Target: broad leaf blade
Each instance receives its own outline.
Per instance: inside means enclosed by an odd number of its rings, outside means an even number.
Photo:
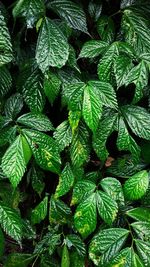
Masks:
[[[80,58],[91,58],[99,56],[100,54],[104,52],[108,45],[106,42],[98,40],[92,40],[85,42],[80,52],[79,57]]]
[[[44,220],[47,215],[48,201],[48,196],[46,196],[32,211],[31,216],[31,220],[32,224],[38,224],[43,220]]]
[[[64,150],[65,147],[69,146],[69,143],[70,145],[72,139],[72,135],[71,128],[68,121],[67,120],[63,122],[62,122],[56,129],[53,136],[54,136],[54,140],[55,139],[60,151]]]
[[[94,191],[96,187],[96,186],[93,182],[89,181],[83,181],[85,180],[81,181],[80,181],[76,183],[73,189],[72,199],[71,201],[71,205],[74,205],[79,203],[85,199],[94,192]]]

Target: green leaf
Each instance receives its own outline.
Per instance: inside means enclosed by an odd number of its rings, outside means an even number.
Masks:
[[[12,119],[12,120],[16,118],[16,117],[20,112],[23,107],[23,101],[22,96],[18,93],[15,94],[11,96],[11,97],[7,99],[4,109],[4,110],[6,117],[8,117]]]
[[[92,1],[90,1],[88,5],[88,12],[93,20],[96,22],[100,16],[102,11],[102,5],[101,1],[95,3]]]
[[[69,112],[69,116],[68,117],[69,123],[71,127],[72,131],[72,135],[74,135],[75,131],[78,127],[81,117],[81,111],[74,111],[70,110]]]
[[[16,136],[16,130],[17,130],[16,126],[12,127],[11,126],[9,127],[10,126],[6,127],[1,130],[0,139],[0,146],[4,146],[5,144],[10,143],[10,144],[15,140]]]
[[[61,267],[70,267],[70,260],[69,253],[68,249],[66,245],[63,246],[63,247],[61,259]]]
[[[82,267],[85,267],[85,258],[79,256],[78,252],[74,251],[70,253],[70,261],[71,267],[80,267],[78,266]]]
[[[112,108],[117,109],[118,106],[117,101],[116,94],[112,86],[111,85],[111,84],[105,82],[95,81],[89,81],[88,84],[92,87],[93,91],[94,89],[97,90],[97,94],[99,94],[99,99],[100,97],[101,103],[105,106],[107,106]]]
[[[81,181],[80,181],[76,183],[73,189],[72,199],[71,201],[71,205],[74,205],[79,203],[84,200],[90,195],[93,193],[96,187],[96,186],[93,182],[89,181],[83,181],[85,180]]]
[[[90,259],[95,263],[93,264],[100,266],[104,264],[105,262],[105,264],[111,260],[114,256],[122,247],[129,233],[129,231],[125,229],[121,228],[110,228],[108,229],[100,230],[94,237],[91,242],[89,248],[89,255]]]
[[[28,254],[22,253],[24,254],[18,253],[13,253],[9,254],[6,261],[4,265],[4,267],[25,267],[29,266],[29,265],[33,260],[35,256],[32,256],[32,254]]]
[[[58,148],[54,139],[51,137],[45,134],[34,130],[35,131],[24,129],[23,132],[24,135],[27,140],[32,151],[32,152],[37,164],[42,168],[45,170],[47,170],[51,171],[55,173],[60,173],[60,165],[61,161],[59,153]]]
[[[99,96],[97,91],[95,87],[92,88],[91,86],[86,86],[84,90],[83,105],[82,111],[83,117],[86,123],[93,132],[95,132],[98,126],[99,121],[101,116],[102,110],[102,104],[100,101],[98,96]]]
[[[0,261],[4,253],[5,245],[5,240],[4,235],[1,229],[0,227]]]
[[[104,42],[105,41],[95,40],[92,40],[85,42],[80,52],[79,57],[80,58],[91,58],[99,56],[102,52],[103,53],[108,46],[108,43]]]
[[[88,32],[86,22],[86,17],[84,12],[82,8],[77,4],[69,0],[52,0],[48,5],[49,9],[50,8],[58,14],[61,18],[65,20],[70,27],[81,31],[86,33]]]
[[[84,257],[86,254],[85,244],[84,243],[80,237],[74,234],[70,234],[69,236],[68,234],[65,240],[66,243],[69,248],[70,248],[74,247],[80,256]]]
[[[37,192],[39,195],[40,197],[42,192],[43,192],[45,185],[43,180],[44,176],[44,174],[40,168],[37,168],[39,167],[35,165],[35,166],[33,165],[31,169],[29,174],[28,174],[30,178],[32,185],[33,188],[35,192]]]
[[[68,59],[69,53],[69,46],[66,38],[55,22],[47,18],[46,17],[43,21],[38,38],[36,50],[36,59],[40,69],[44,72],[48,70],[49,66],[56,67],[60,68],[63,67]],[[44,45],[46,41],[47,45]]]
[[[106,148],[106,143],[108,136],[112,133],[113,129],[113,126],[115,121],[117,117],[116,114],[110,114],[110,116],[108,116],[100,121],[98,128],[96,132],[93,136],[93,146],[94,150],[99,158],[104,161],[105,160],[107,159],[109,153],[108,152]]]
[[[21,245],[22,234],[22,230],[23,224],[21,218],[16,210],[13,209],[7,206],[1,201],[0,204],[0,223],[3,229],[9,236],[15,240]]]
[[[41,18],[44,14],[45,12],[45,8],[44,1],[42,0],[34,1],[36,0],[27,0],[21,1],[23,0],[18,0],[14,7],[12,12],[15,19],[17,17],[22,17],[24,18],[26,22],[27,28],[32,28],[37,20]]]
[[[38,113],[36,114],[29,113],[25,114],[21,116],[17,119],[17,122],[30,128],[35,129],[39,131],[49,131],[54,130],[53,126],[51,122],[48,117],[43,114]]]
[[[0,68],[3,65],[8,63],[12,61],[13,57],[12,48],[11,40],[8,28],[7,27],[4,17],[0,9]]]
[[[112,19],[109,17],[102,15],[97,22],[97,30],[102,40],[108,43],[109,44],[110,44],[114,41],[115,35],[115,27]]]
[[[139,207],[138,208],[134,208],[127,211],[126,214],[130,217],[138,221],[140,221],[138,220],[145,222],[143,221],[148,222],[150,222],[150,210],[149,208]]]
[[[121,184],[116,178],[109,177],[102,179],[100,182],[100,184],[103,189],[111,198],[117,202],[119,202],[121,204],[125,203],[124,202],[124,197],[122,188]]]
[[[79,204],[75,212],[74,219],[74,223],[76,228],[83,238],[85,238],[95,230],[97,222],[96,205],[96,197],[95,193],[92,193],[89,197]]]
[[[32,210],[31,216],[31,220],[32,224],[38,224],[43,220],[44,220],[47,215],[48,203],[48,196],[45,196],[43,200]]]
[[[22,92],[24,99],[26,103],[32,112],[37,113],[42,112],[43,108],[44,108],[45,100],[42,84],[42,77],[40,71],[35,67],[34,67],[29,70],[30,71],[25,80],[23,85]]]
[[[115,219],[118,211],[118,207],[116,201],[112,198],[106,193],[101,191],[97,191],[96,200],[97,198],[97,208],[100,216],[104,221],[106,223],[110,225],[112,224],[112,223]]]
[[[59,177],[59,184],[57,186],[56,191],[54,196],[56,197],[54,198],[58,198],[66,194],[72,187],[74,183],[74,180],[75,178],[70,165],[69,163],[66,163],[66,165],[63,170],[60,176]]]
[[[127,76],[130,72],[131,68],[133,67],[132,60],[128,57],[125,55],[119,55],[114,62],[114,72],[116,80],[117,85],[117,89],[118,88],[124,85],[126,81],[127,77]]]
[[[140,154],[140,148],[132,137],[129,133],[125,123],[122,117],[120,117],[119,122],[119,131],[117,141],[117,146],[119,150],[130,151],[132,155],[134,162],[139,162]]]
[[[142,260],[144,264],[144,266],[149,266],[150,264],[150,247],[149,243],[150,244],[149,242],[145,242],[141,240],[137,240],[137,238],[135,241],[136,247],[140,256],[140,257]]]
[[[132,176],[125,182],[124,187],[124,194],[127,199],[131,200],[135,200],[139,199],[145,194],[149,184],[149,179],[147,171],[144,170],[137,173]]]
[[[125,105],[127,106],[123,106],[122,109],[123,115],[127,121],[127,122],[134,134],[135,134],[138,136],[147,140],[150,140],[150,127],[149,129],[150,121],[150,115],[148,111],[144,108],[139,106]]]
[[[56,129],[53,136],[54,136],[54,140],[55,139],[60,151],[64,150],[65,147],[69,146],[69,143],[70,145],[72,139],[72,135],[71,128],[68,121],[66,120],[60,124]]]
[[[131,224],[132,227],[138,236],[138,237],[144,241],[150,241],[150,222],[140,221],[136,222],[135,222]]]
[[[61,224],[65,224],[70,221],[71,215],[71,209],[62,201],[58,199],[55,199],[52,195],[50,202],[49,219],[50,223],[59,224],[57,223]]]
[[[4,66],[0,67],[0,81],[1,79],[0,88],[0,98],[1,98],[7,94],[9,92],[12,85],[12,80],[11,75],[8,69]]]
[[[61,85],[61,81],[60,80],[56,74],[50,71],[45,75],[44,80],[44,89],[45,95],[46,95],[48,99],[51,104],[52,105],[59,93]]]
[[[147,86],[148,82],[148,69],[145,62],[142,60],[139,64],[130,70],[130,71],[126,77],[125,82],[125,84],[126,86],[132,83],[134,83],[136,87],[134,97],[132,103],[136,103],[142,98],[143,94],[143,88]]]
[[[75,48],[74,50],[73,46],[70,45],[69,48],[69,55],[67,65],[70,66],[70,67],[76,69],[80,74],[80,70],[77,64],[76,53]]]
[[[2,159],[2,167],[3,171],[7,178],[9,178],[10,181],[14,188],[18,185],[25,172],[27,163],[30,159],[31,155],[31,151],[29,146],[27,142],[23,136],[19,135],[9,148],[6,151]]]

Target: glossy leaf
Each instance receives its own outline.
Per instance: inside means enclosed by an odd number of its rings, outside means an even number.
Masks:
[[[111,198],[117,202],[121,203],[122,204],[124,203],[124,199],[123,190],[121,184],[116,178],[108,177],[103,179],[100,182],[100,184],[103,189]]]
[[[48,202],[48,197],[46,196],[32,211],[31,216],[31,220],[32,224],[40,223],[43,219],[44,220],[47,214]]]
[[[64,150],[65,147],[69,146],[69,143],[70,145],[72,139],[72,135],[71,128],[68,121],[67,120],[63,122],[56,128],[56,129],[53,136],[54,136],[54,140],[55,139],[60,151]]]
[[[81,238],[78,236],[74,234],[70,234],[69,236],[68,234],[65,240],[65,243],[66,241],[68,247],[70,248],[74,247],[80,256],[84,257],[86,253],[85,245]]]
[[[10,73],[8,69],[4,66],[0,67],[0,81],[1,79],[0,88],[0,97],[2,97],[6,95],[9,91],[12,85],[12,78]]]
[[[44,89],[45,95],[46,95],[48,99],[51,104],[52,105],[58,95],[60,90],[61,82],[57,75],[54,73],[49,71],[47,75],[45,75],[44,82]]]
[[[72,199],[71,201],[71,205],[74,205],[79,203],[85,199],[94,192],[94,191],[96,187],[96,186],[93,182],[89,181],[83,181],[85,180],[81,181],[80,181],[76,183],[73,189]]]
[[[145,242],[141,240],[135,240],[136,247],[140,256],[141,259],[143,260],[144,266],[149,266],[150,262],[150,249],[149,242]]]
[[[61,224],[65,224],[70,220],[71,216],[71,209],[62,201],[58,199],[54,199],[52,195],[50,202],[49,219],[50,223],[59,224],[57,223]]]
[[[150,209],[148,208],[140,207],[136,207],[138,208],[134,208],[127,211],[126,214],[130,217],[138,221],[141,221],[150,222]]]
[[[63,246],[63,247],[61,259],[61,267],[69,267],[70,265],[70,260],[69,253],[68,249],[66,245]]]
[[[119,55],[116,59],[114,63],[114,71],[117,85],[117,89],[118,88],[124,85],[127,78],[127,76],[130,72],[131,68],[133,67],[132,60],[128,57],[125,55]]]
[[[47,18],[46,17],[43,21],[39,34],[37,43],[36,52],[36,59],[40,69],[44,72],[51,66],[60,68],[65,65],[65,64],[68,59],[69,53],[69,46],[67,42],[66,38],[62,32],[58,27],[55,22]],[[47,42],[47,44],[45,47],[45,42]]]
[[[91,58],[99,56],[100,54],[104,52],[108,45],[106,42],[98,40],[89,40],[91,41],[87,41],[83,46],[80,52],[79,57],[80,58]]]
[[[23,107],[23,101],[22,96],[18,93],[15,94],[11,96],[11,97],[7,99],[4,110],[5,111],[5,115],[10,118],[12,119],[16,119],[15,118],[19,113]]]

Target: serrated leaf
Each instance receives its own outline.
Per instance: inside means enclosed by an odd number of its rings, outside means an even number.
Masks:
[[[110,225],[112,224],[112,223],[115,219],[118,211],[118,207],[116,201],[112,198],[106,193],[101,191],[97,191],[96,200],[97,198],[97,208],[100,216],[104,221],[106,223]]]
[[[71,128],[68,121],[66,120],[60,124],[56,129],[53,136],[56,141],[57,145],[58,143],[59,149],[60,151],[64,150],[65,147],[69,146],[69,143],[70,145],[72,139],[72,135]]]
[[[83,181],[85,180],[81,181],[80,181],[76,183],[73,189],[72,199],[71,201],[71,205],[74,205],[79,203],[85,199],[94,192],[94,191],[96,187],[96,186],[93,182],[89,181]]]
[[[124,202],[124,197],[122,188],[121,184],[116,178],[109,177],[102,179],[100,182],[100,184],[103,189],[112,199],[121,204],[125,203]]]
[[[80,256],[84,257],[86,253],[85,245],[81,238],[78,236],[74,234],[70,234],[69,236],[68,234],[65,240],[66,243],[69,248],[70,248],[74,247]]]
[[[29,265],[33,260],[35,256],[31,255],[33,254],[28,254],[22,253],[24,254],[18,253],[13,253],[9,254],[6,261],[4,265],[4,267],[25,267],[29,266]]]
[[[93,86],[92,88],[89,84],[89,86],[86,86],[84,90],[83,102],[83,106],[82,111],[83,117],[86,123],[93,132],[95,132],[98,126],[99,121],[101,116],[102,110],[102,103],[100,102],[99,95],[95,87]]]
[[[44,176],[44,174],[40,168],[37,168],[39,167],[35,165],[35,166],[33,165],[28,175],[30,178],[32,185],[33,188],[35,192],[37,192],[39,195],[40,197],[42,192],[43,192],[45,185],[44,180],[43,182]]]
[[[0,98],[1,98],[6,95],[9,91],[12,85],[12,80],[11,75],[8,69],[4,66],[0,67],[0,81],[1,79],[0,88]]]
[[[58,199],[54,199],[54,197],[52,196],[50,201],[49,218],[50,223],[59,224],[57,223],[62,224],[66,224],[71,218],[71,209],[62,201]]]
[[[15,125],[14,127],[9,126],[7,127],[6,127],[1,130],[0,139],[0,146],[4,146],[5,144],[10,143],[10,144],[14,141],[16,137],[16,133],[17,129]]]
[[[12,120],[16,118],[16,117],[20,112],[23,107],[23,101],[22,97],[20,93],[17,93],[13,95],[9,98],[7,100],[5,104],[4,110],[6,117],[8,117],[12,119]]]
[[[38,224],[43,220],[44,220],[47,215],[48,203],[48,196],[45,196],[43,200],[32,210],[31,216],[31,220],[32,224]]]
[[[8,63],[12,61],[13,57],[12,48],[11,39],[8,28],[7,27],[4,17],[0,9],[0,68],[3,65]]]
[[[150,130],[149,126],[150,122],[150,115],[148,111],[144,108],[139,106],[127,105],[122,107],[123,114],[129,125],[134,134],[135,134],[138,136],[147,140],[150,140]]]
[[[109,17],[102,15],[97,22],[97,30],[102,40],[108,43],[109,44],[110,44],[114,41],[115,35],[115,28],[113,20]]]
[[[150,241],[150,222],[146,222],[138,221],[139,222],[135,222],[131,224],[132,227],[138,236],[138,237],[144,241]]]
[[[81,111],[74,111],[70,110],[69,113],[68,120],[72,130],[72,135],[74,135],[75,131],[77,128],[79,124],[81,117],[82,116]]]
[[[43,114],[39,113],[40,114],[36,113],[38,114],[26,113],[28,114],[25,114],[21,116],[17,119],[17,122],[30,128],[35,129],[39,131],[44,131],[42,132],[54,130],[53,126],[51,122],[47,116]]]
[[[91,58],[99,56],[102,52],[103,53],[108,46],[108,43],[104,42],[105,41],[95,40],[92,40],[85,42],[80,52],[79,57],[80,58]]]
[[[120,117],[119,122],[119,131],[117,141],[117,146],[119,150],[130,151],[132,155],[133,161],[135,162],[139,162],[140,154],[141,151],[140,148],[132,137],[129,133],[125,123],[122,117]]]
[[[60,17],[64,19],[70,27],[84,32],[86,33],[88,32],[86,22],[86,17],[82,7],[75,3],[69,0],[52,0],[48,5],[49,9],[50,8],[57,13]]]
[[[95,230],[97,221],[96,204],[96,197],[95,193],[92,193],[89,197],[79,204],[75,212],[74,219],[74,223],[76,228],[83,238],[85,238]]]
[[[89,251],[89,255],[90,259],[94,262],[95,265],[101,266],[100,263],[103,265],[105,263],[109,261],[110,261],[110,259],[114,257],[114,256],[122,247],[129,233],[129,231],[125,229],[121,228],[108,228],[110,229],[101,230],[95,235],[90,244]],[[105,260],[106,257],[106,261]]]
[[[149,179],[147,171],[144,170],[137,173],[132,176],[125,182],[124,187],[124,194],[127,199],[131,200],[135,200],[139,199],[145,194],[149,184]]]
[[[69,53],[69,46],[66,38],[55,22],[47,18],[46,17],[43,21],[39,34],[37,43],[36,52],[36,59],[40,69],[41,69],[43,73],[51,66],[60,68],[63,67],[68,59]],[[47,45],[44,45],[46,41]]]
[[[45,134],[34,130],[35,131],[24,129],[23,132],[24,135],[27,140],[32,151],[32,152],[37,164],[42,168],[45,170],[47,170],[51,171],[55,173],[60,173],[60,165],[61,161],[58,148],[56,143],[54,139],[51,137]]]
[[[132,83],[134,83],[136,87],[134,97],[132,103],[136,103],[142,98],[143,94],[143,88],[147,86],[148,82],[148,69],[145,62],[142,60],[138,65],[131,69],[127,76],[126,75],[125,84],[126,86]]]
[[[104,161],[105,160],[106,160],[108,156],[108,152],[106,148],[106,143],[108,136],[112,133],[113,129],[113,126],[117,116],[113,114],[107,117],[107,118],[100,121],[98,128],[96,132],[93,136],[93,142],[92,140],[93,148],[99,158]]]
[[[6,233],[20,244],[21,244],[22,234],[22,226],[23,226],[21,218],[17,212],[17,211],[7,206],[1,201],[0,204],[0,223],[3,229]]]
[[[101,1],[99,2],[94,3],[93,1],[90,1],[88,5],[88,11],[91,17],[91,19],[92,17],[94,21],[97,21],[101,14],[102,10],[102,5]]]
[[[25,19],[27,26],[27,28],[32,28],[37,20],[43,16],[45,12],[45,8],[44,1],[42,0],[37,0],[39,1],[33,0],[27,0],[21,1],[23,0],[18,0],[13,9],[12,13],[14,18],[19,17],[23,17]]]
[[[9,178],[9,179],[11,183],[14,188],[18,185],[25,172],[27,163],[30,159],[31,155],[31,151],[29,146],[27,142],[23,136],[19,135],[9,148],[6,151],[2,159],[2,167],[3,171],[7,178]]]
[[[137,2],[135,1],[137,0],[121,0],[120,8],[123,9],[132,5]]]
[[[69,267],[70,265],[70,258],[68,249],[66,245],[64,244],[62,251],[61,262],[61,267]]]
[[[72,187],[74,183],[74,180],[75,178],[70,165],[69,163],[66,163],[66,165],[63,170],[60,176],[59,177],[59,184],[57,186],[56,191],[54,196],[56,197],[54,198],[58,198],[64,195],[69,192],[69,191]]]
[[[140,257],[142,260],[144,264],[144,266],[148,266],[147,267],[150,265],[150,247],[149,242],[145,242],[141,240],[137,239],[139,240],[136,239],[135,241],[136,247],[140,256]]]
[[[51,104],[52,105],[59,93],[61,85],[61,81],[60,80],[56,74],[50,71],[49,71],[47,75],[45,75],[44,80],[44,89],[45,95],[46,95],[48,99]]]
[[[117,85],[117,89],[118,88],[124,85],[128,74],[129,74],[130,71],[133,66],[132,61],[130,58],[125,55],[119,55],[114,62],[114,72],[116,80]]]
[[[111,84],[106,82],[94,81],[89,81],[88,84],[92,87],[93,91],[95,88],[97,91],[97,95],[98,93],[101,103],[105,106],[107,106],[112,108],[117,109],[118,106],[117,101],[116,94]]]
[[[76,69],[80,74],[80,70],[77,64],[76,53],[75,48],[74,50],[73,46],[70,45],[69,48],[69,55],[67,65],[70,66],[70,67]]]
[[[130,217],[138,221],[140,220],[141,221],[150,222],[150,210],[149,208],[141,207],[137,207],[139,208],[134,208],[127,211],[126,214]]]
[[[42,77],[40,71],[35,67],[33,67],[28,74],[23,84],[22,93],[25,101],[28,106],[32,112],[37,113],[42,112],[43,108],[44,108],[45,100],[42,84]],[[29,71],[28,69],[27,71]]]

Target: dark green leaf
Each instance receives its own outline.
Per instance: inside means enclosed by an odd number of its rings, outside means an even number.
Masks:
[[[63,247],[61,259],[61,267],[70,267],[70,258],[68,249],[66,245],[63,246]]]
[[[11,97],[7,99],[4,110],[6,116],[12,119],[12,120],[16,118],[16,117],[20,112],[23,107],[23,101],[22,96],[18,93],[15,94],[11,96]]]
[[[80,58],[92,58],[98,56],[102,53],[104,52],[108,45],[106,42],[98,40],[92,40],[85,42],[80,52],[79,57]]]
[[[5,263],[4,267],[28,267],[31,262],[32,262],[34,258],[35,257],[31,255],[33,254],[28,254],[22,253],[24,254],[18,253],[13,253],[9,255]]]
[[[138,208],[134,208],[127,211],[126,214],[130,217],[136,220],[144,221],[146,222],[150,222],[150,209],[148,208],[140,207],[136,207]]]
[[[48,197],[46,196],[32,211],[31,216],[31,220],[32,224],[36,224],[42,222],[40,221],[44,220],[47,215],[48,201]]]
[[[93,182],[89,181],[83,181],[85,180],[81,181],[80,181],[76,183],[73,189],[72,199],[71,201],[71,205],[74,205],[79,203],[84,200],[90,195],[93,193],[96,187],[96,186]]]
[[[50,222],[50,223],[59,224],[57,223],[61,224],[65,224],[70,221],[71,215],[71,211],[69,207],[62,201],[58,199],[54,199],[52,195],[50,202],[49,218]]]
[[[48,99],[51,104],[52,105],[58,95],[60,90],[61,82],[57,75],[54,73],[50,71],[49,71],[47,75],[45,75],[44,80],[44,89],[45,95],[46,95]]]
[[[12,85],[12,80],[11,75],[8,69],[4,66],[0,67],[0,81],[1,79],[0,88],[0,97],[3,97],[4,96],[9,92]]]
[[[65,147],[69,146],[69,143],[70,145],[72,139],[72,135],[71,128],[68,121],[67,120],[63,122],[62,122],[56,129],[53,136],[54,136],[54,140],[55,139],[60,151],[64,150]]]
[[[77,251],[80,256],[84,257],[86,253],[85,245],[81,238],[78,236],[74,234],[70,234],[69,236],[68,234],[65,240],[66,243],[69,248],[70,248],[74,247]]]
[[[105,192],[109,195],[110,195],[111,198],[117,202],[122,203],[120,204],[124,204],[124,197],[122,188],[121,184],[116,178],[108,177],[103,179],[102,179],[100,183],[100,184]]]

